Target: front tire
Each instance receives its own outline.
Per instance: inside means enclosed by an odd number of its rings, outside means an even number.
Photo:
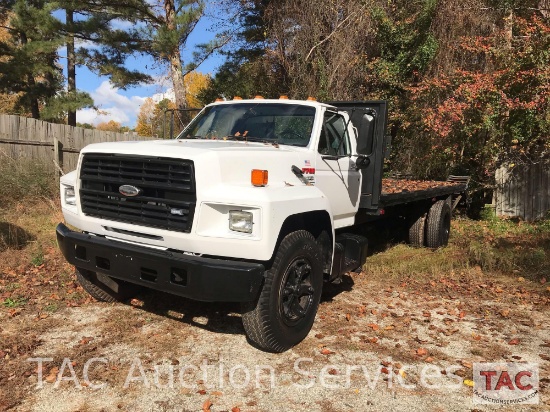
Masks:
[[[322,257],[322,252],[314,237],[307,231],[300,230],[287,235],[280,244],[272,267],[266,273],[265,282],[258,298],[255,302],[243,304],[243,324],[248,338],[260,348],[270,352],[283,352],[302,341],[308,334],[313,324],[320,300],[323,282]]]
[[[120,280],[114,279],[101,273],[99,273],[76,267],[76,273],[77,281],[87,293],[97,300],[110,303],[124,301],[135,295],[138,289],[137,285],[131,284]]]

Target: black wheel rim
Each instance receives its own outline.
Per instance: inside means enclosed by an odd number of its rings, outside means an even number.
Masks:
[[[313,305],[314,289],[311,282],[312,268],[310,262],[302,256],[293,260],[287,268],[284,275],[281,285],[279,303],[279,309],[282,319],[286,324],[291,326],[301,321],[308,313]]]

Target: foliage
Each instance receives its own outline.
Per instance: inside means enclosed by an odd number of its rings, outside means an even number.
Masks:
[[[17,95],[16,107],[23,113],[30,112],[33,117],[39,117],[39,108],[47,99],[52,98],[61,87],[61,71],[57,64],[58,60],[56,51],[62,43],[56,29],[56,20],[51,14],[52,8],[47,0],[37,0],[32,2],[17,0],[10,4],[11,8],[4,27],[8,32],[9,36],[4,35],[0,42],[0,55],[4,56],[0,61],[0,91],[9,95]]]
[[[202,90],[206,89],[209,85],[211,80],[210,76],[196,71],[193,71],[185,76],[184,80],[186,103],[186,107],[191,108],[201,108],[204,104],[200,98]]]
[[[111,121],[99,123],[96,127],[97,130],[108,131],[120,133],[128,132],[129,128],[125,126],[122,126],[120,123],[113,120],[109,120]]]
[[[136,128],[135,129],[139,136],[149,136],[159,138],[164,137],[166,131],[164,129],[164,114],[166,109],[175,109],[176,107],[174,103],[167,99],[163,99],[157,105],[151,98],[147,98],[145,102],[141,107],[138,115]]]
[[[549,101],[550,91],[549,71],[550,63],[550,26],[535,15],[528,19],[517,17],[514,21],[514,41],[511,45],[506,39],[506,34],[501,30],[486,36],[463,38],[459,46],[467,61],[482,59],[486,62],[483,68],[467,64],[457,68],[447,75],[426,79],[417,87],[411,88],[412,102],[417,109],[421,108],[424,115],[420,122],[422,136],[430,143],[424,156],[428,157],[434,151],[443,153],[447,165],[473,171],[481,184],[490,184],[496,165],[505,161],[517,163],[544,158],[550,154],[550,144],[547,136],[550,131]]]

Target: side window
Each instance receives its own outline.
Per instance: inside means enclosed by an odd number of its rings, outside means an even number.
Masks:
[[[351,154],[349,138],[348,131],[347,133],[345,119],[339,114],[327,111],[325,112],[323,129],[322,129],[318,148],[318,152],[325,155],[342,156],[348,156]]]

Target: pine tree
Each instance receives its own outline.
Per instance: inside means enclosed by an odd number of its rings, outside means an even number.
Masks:
[[[190,36],[203,15],[205,6],[202,0],[162,0],[162,12],[151,7],[151,12],[145,16],[147,27],[142,34],[149,43],[145,51],[155,59],[168,65],[174,89],[176,107],[182,109],[187,107],[187,101],[184,80],[185,76],[192,72],[213,53],[223,47],[227,42],[227,37],[223,34],[219,35],[214,41],[197,45],[189,61],[183,61],[182,49],[186,46]]]
[[[51,15],[51,8],[46,0],[35,0],[31,1],[15,0],[8,3],[3,10],[5,19],[4,28],[10,34],[0,42],[0,53],[3,57],[0,63],[0,91],[9,95],[17,95],[17,106],[22,114],[29,112],[33,118],[40,118],[40,108],[62,88],[62,76],[61,71],[57,64],[57,56],[56,51],[62,42],[56,30],[56,21]]]
[[[136,28],[124,30],[113,27],[115,20],[129,21],[136,24],[141,19],[150,11],[147,3],[143,0],[116,0],[112,1],[98,0],[59,0],[50,2],[55,10],[63,10],[65,14],[65,21],[60,23],[60,33],[63,37],[67,48],[67,92],[60,95],[59,103],[56,108],[65,108],[68,114],[68,125],[76,125],[76,112],[84,95],[77,90],[76,79],[76,66],[81,65],[98,74],[109,77],[111,82],[117,87],[124,88],[128,86],[150,81],[151,77],[138,71],[128,70],[124,65],[126,58],[130,55],[138,52],[144,46],[140,34]],[[81,47],[82,42],[90,42],[94,44],[94,48]]]

